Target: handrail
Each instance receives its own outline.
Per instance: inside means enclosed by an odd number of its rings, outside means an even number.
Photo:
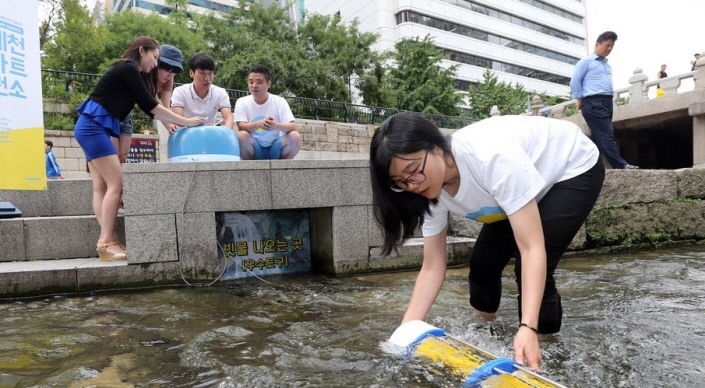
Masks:
[[[696,70],[660,79],[650,81],[641,68],[635,68],[632,75],[629,80],[631,86],[614,90],[614,103],[618,105],[622,105],[633,102],[650,100],[649,93],[660,87],[663,92],[662,96],[670,96],[678,94],[684,80],[694,79],[695,85],[695,89],[704,87],[698,84],[698,78],[700,70],[705,74],[705,62],[698,61]],[[566,117],[577,111],[577,103],[574,99],[552,106],[540,108],[540,100],[536,99],[532,101],[532,111],[526,115],[549,115],[553,117],[560,118]],[[700,75],[704,80],[705,76]]]
[[[301,97],[281,96],[288,101],[294,116],[300,119],[307,119],[350,123],[379,125],[388,117],[403,110],[391,108],[353,104],[344,102],[314,99]],[[58,88],[62,91],[67,79],[75,79],[78,83],[77,90],[89,94],[100,78],[100,74],[90,74],[48,69],[42,69],[43,90],[47,91]],[[419,113],[423,116],[431,120],[440,128],[455,129],[468,125],[476,120],[466,117]],[[249,95],[249,91],[226,89],[233,107],[238,98]]]

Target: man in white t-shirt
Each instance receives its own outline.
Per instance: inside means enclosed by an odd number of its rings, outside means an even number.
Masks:
[[[239,130],[237,134],[240,145],[240,156],[242,160],[293,159],[301,148],[301,137],[296,128],[295,119],[287,102],[284,98],[267,92],[271,86],[271,77],[268,68],[262,65],[254,65],[248,73],[248,85],[251,95],[239,98],[236,102],[235,107],[234,119]]]
[[[173,112],[187,118],[194,117],[206,117],[205,125],[216,125],[216,116],[219,111],[224,119],[219,124],[233,129],[233,118],[229,96],[225,89],[212,84],[215,73],[215,63],[213,58],[207,54],[199,53],[191,57],[189,61],[189,75],[193,79],[192,83],[180,86],[174,89],[171,100],[171,107]]]

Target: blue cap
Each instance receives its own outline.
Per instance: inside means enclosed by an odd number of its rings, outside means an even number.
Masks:
[[[165,44],[160,46],[160,54],[159,61],[176,68],[183,72],[183,64],[182,66],[183,57],[182,52],[174,46]]]

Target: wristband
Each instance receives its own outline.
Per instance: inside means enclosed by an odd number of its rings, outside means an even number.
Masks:
[[[533,327],[526,323],[523,323],[523,322],[518,325],[519,328],[523,327],[527,327],[528,328],[537,334],[539,334],[539,333],[538,329]]]

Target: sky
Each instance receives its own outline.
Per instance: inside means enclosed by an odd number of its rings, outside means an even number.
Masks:
[[[705,51],[705,33],[697,27],[705,16],[705,0],[674,0],[655,2],[640,0],[584,0],[586,4],[588,17],[587,38],[588,53],[592,52],[597,36],[604,31],[611,30],[618,34],[618,39],[614,49],[608,58],[613,71],[613,84],[616,89],[629,87],[628,81],[636,67],[640,67],[650,80],[654,80],[662,64],[667,64],[666,72],[671,76],[689,72],[694,53]],[[97,0],[81,0],[92,9]]]
[[[588,25],[588,41],[589,53],[593,51],[596,40],[600,33],[611,30],[617,33],[618,39],[612,52],[608,57],[613,73],[613,85],[616,90],[629,86],[628,80],[636,67],[641,68],[650,81],[657,79],[656,74],[663,63],[667,65],[666,73],[671,76],[689,72],[691,67],[690,63],[695,53],[705,51],[705,34],[702,29],[705,12],[705,0],[676,0],[653,2],[638,0],[585,0],[587,5]]]

